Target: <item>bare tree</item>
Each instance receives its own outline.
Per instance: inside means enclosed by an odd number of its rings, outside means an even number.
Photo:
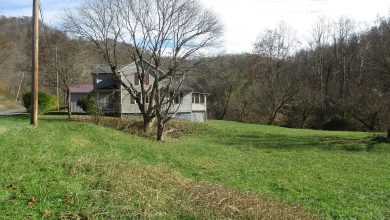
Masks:
[[[351,19],[344,17],[340,17],[333,25],[332,35],[333,43],[333,53],[336,63],[336,71],[335,75],[338,76],[339,84],[339,90],[338,94],[342,101],[344,100],[347,94],[348,78],[350,73],[351,55],[348,51],[348,45],[350,41],[355,34],[355,22]]]
[[[292,56],[295,49],[298,43],[293,30],[285,25],[284,23],[280,23],[276,29],[272,30],[267,30],[260,34],[254,46],[254,51],[259,57],[255,70],[258,76],[257,80],[260,86],[260,93],[259,102],[267,116],[266,123],[269,124],[273,124],[277,116],[294,96],[296,95],[298,91],[297,82],[294,77],[294,75],[285,68],[289,57]]]
[[[83,55],[86,51],[82,51],[82,49],[79,44],[74,41],[69,40],[66,35],[60,32],[50,33],[50,38],[51,44],[45,49],[46,53],[44,57],[44,61],[43,69],[44,67],[43,84],[46,86],[53,87],[53,88],[57,87],[63,91],[66,96],[66,101],[68,112],[68,118],[71,118],[72,111],[71,106],[70,93],[70,89],[71,85],[79,81],[83,77],[84,67],[82,62],[81,62]]]
[[[149,128],[153,118],[157,118],[157,140],[162,140],[165,123],[172,119],[176,114],[173,103],[175,98],[179,95],[180,87],[187,66],[183,66],[184,61],[208,47],[213,46],[221,34],[222,28],[217,19],[212,13],[201,6],[198,0],[142,0],[85,0],[81,6],[74,11],[67,12],[65,20],[66,29],[93,42],[110,67],[114,76],[136,101],[143,117],[145,132]],[[121,41],[128,45],[129,59],[136,62],[138,79],[140,79],[140,89],[136,88],[129,80],[118,72],[118,45]],[[145,77],[151,69],[155,74],[155,78],[153,84],[149,86],[145,84]],[[164,68],[166,72],[160,70]]]
[[[314,62],[312,66],[312,71],[314,75],[317,79],[314,83],[319,83],[318,87],[320,91],[321,109],[325,108],[325,102],[327,98],[328,86],[329,81],[331,72],[330,71],[326,71],[328,63],[327,54],[327,50],[330,46],[331,42],[330,41],[330,27],[331,29],[330,21],[323,17],[320,17],[314,25],[312,32],[312,39],[309,43]]]

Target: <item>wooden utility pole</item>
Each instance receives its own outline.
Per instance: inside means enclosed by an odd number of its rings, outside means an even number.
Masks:
[[[58,46],[56,46],[55,49],[55,58],[56,74],[56,88],[57,104],[57,110],[59,113],[60,109],[60,105],[59,102],[60,104],[59,89],[59,82],[58,65]]]
[[[38,50],[39,44],[39,0],[33,0],[33,37],[32,42],[33,46],[32,59],[32,74],[31,95],[31,112],[30,121],[32,125],[37,126],[38,112],[38,85],[39,87],[38,78],[38,74],[39,64],[38,62],[39,54]]]

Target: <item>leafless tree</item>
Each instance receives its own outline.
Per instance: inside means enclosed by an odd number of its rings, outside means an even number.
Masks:
[[[124,87],[136,101],[143,117],[145,132],[149,128],[153,118],[157,118],[157,140],[163,140],[164,125],[175,116],[175,111],[172,107],[175,98],[179,93],[181,82],[177,84],[178,80],[182,82],[185,71],[183,64],[185,60],[201,52],[208,47],[213,46],[221,34],[222,28],[215,15],[202,7],[198,0],[116,0],[85,0],[82,5],[75,10],[67,12],[65,18],[65,28],[69,31],[85,38],[95,43],[96,47],[111,68],[112,72]],[[137,62],[137,73],[140,80],[140,91],[128,80],[118,72],[117,67],[118,45],[121,41],[128,45],[129,59],[133,61],[145,61],[152,65],[144,65],[144,62]],[[151,69],[155,72],[155,79],[150,87],[145,84],[144,77]],[[147,97],[151,102],[146,103]],[[160,69],[166,69],[165,73]]]
[[[86,68],[81,61],[85,57],[85,53],[78,43],[68,40],[66,36],[60,32],[55,33],[51,33],[49,39],[46,39],[51,42],[44,50],[44,55],[43,57],[44,63],[42,66],[43,70],[42,85],[54,88],[57,87],[65,94],[68,113],[68,118],[71,118],[72,111],[71,107],[70,92],[70,88],[72,84],[79,82],[85,73]]]
[[[333,25],[332,35],[333,45],[333,55],[335,59],[336,63],[336,70],[335,74],[338,78],[339,82],[339,91],[338,93],[342,101],[344,100],[346,95],[347,95],[348,79],[350,72],[351,58],[352,60],[351,54],[353,54],[348,52],[348,45],[350,41],[355,34],[355,22],[348,18],[344,17],[340,17]]]
[[[266,113],[267,117],[266,122],[268,124],[273,124],[277,116],[294,96],[297,94],[298,90],[297,82],[294,78],[294,75],[285,68],[289,57],[292,56],[298,43],[293,30],[283,23],[273,30],[267,30],[260,34],[254,46],[254,51],[259,57],[256,70],[258,77],[257,79],[261,89],[259,100],[261,107]]]
[[[330,77],[331,72],[326,70],[329,63],[327,53],[327,48],[329,48],[331,44],[330,40],[330,31],[331,25],[329,20],[324,17],[320,17],[315,23],[313,27],[312,34],[312,39],[309,43],[312,54],[314,61],[312,67],[312,71],[314,75],[317,79],[315,83],[319,83],[318,87],[320,91],[321,109],[325,107],[325,102],[327,98],[328,94],[327,95],[328,89],[328,85],[331,75]]]

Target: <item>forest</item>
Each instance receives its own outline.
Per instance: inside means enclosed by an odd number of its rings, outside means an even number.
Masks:
[[[190,57],[185,61],[192,67],[186,72],[185,84],[208,93],[208,118],[213,119],[275,125],[298,128],[307,128],[331,130],[351,130],[382,131],[390,127],[390,18],[378,18],[374,25],[365,28],[360,24],[346,17],[331,20],[319,17],[314,25],[308,42],[303,42],[298,39],[294,31],[283,22],[273,29],[268,29],[258,35],[254,41],[252,53],[239,54],[209,54]],[[60,91],[61,106],[66,106],[66,94],[71,84],[91,81],[90,68],[92,64],[104,63],[102,57],[89,40],[73,36],[67,33],[60,27],[50,27],[42,22],[40,37],[40,85],[42,89],[55,94],[58,74],[58,87]],[[30,89],[31,49],[31,17],[14,18],[1,16],[0,21],[0,89],[11,95],[10,99],[14,99]],[[129,63],[131,59],[125,53],[126,45],[120,46],[117,59],[119,63]]]

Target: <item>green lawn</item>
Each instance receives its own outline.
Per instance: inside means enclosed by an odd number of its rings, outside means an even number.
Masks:
[[[28,118],[19,117],[0,120],[0,219],[40,218],[89,218],[104,219],[108,218],[187,219],[232,217],[237,218],[312,218],[316,217],[342,219],[390,219],[390,144],[379,138],[373,139],[376,134],[357,132],[336,132],[290,129],[271,126],[255,125],[224,121],[210,121],[206,124],[195,124],[196,134],[162,143],[89,123],[73,122],[52,118],[41,120],[38,128],[29,127]]]

